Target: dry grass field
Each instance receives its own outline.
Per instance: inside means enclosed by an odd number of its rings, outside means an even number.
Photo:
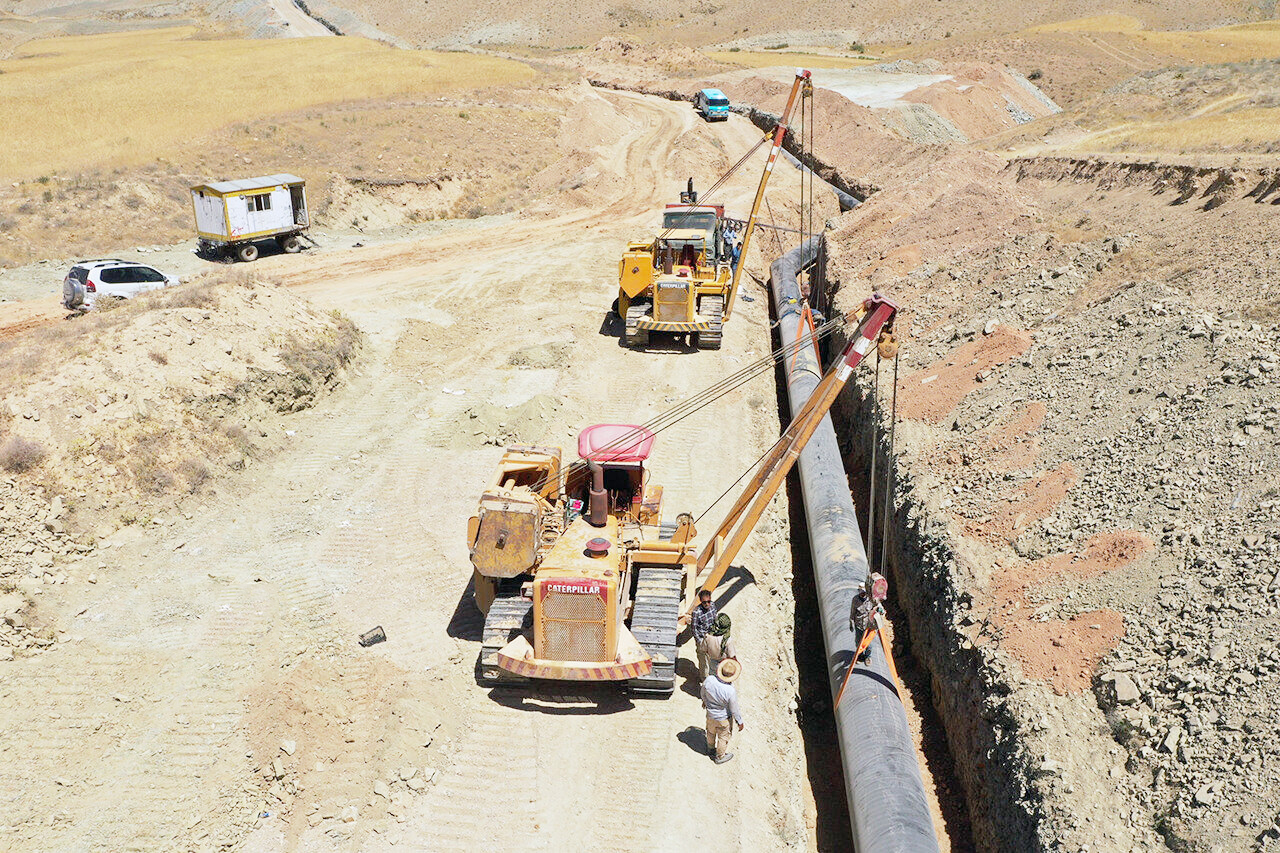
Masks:
[[[1025,33],[1068,33],[1128,32],[1140,30],[1144,27],[1140,20],[1131,16],[1116,14],[1107,14],[1083,18],[1052,22],[1028,28]]]
[[[1129,35],[1140,46],[1153,51],[1164,52],[1193,64],[1238,62],[1261,58],[1272,58],[1280,56],[1280,20],[1239,25],[1200,32],[1179,32],[1175,31],[1135,32]]]
[[[1202,31],[1146,30],[1138,19],[1124,15],[1104,15],[1042,25],[1025,30],[1026,34],[1077,34],[1082,38],[1108,36],[1112,45],[1121,50],[1167,55],[1172,63],[1209,64],[1236,62],[1280,56],[1280,20],[1230,26]]]
[[[6,117],[0,132],[0,178],[27,179],[68,170],[136,164],[181,152],[188,140],[232,123],[250,121],[314,105],[401,95],[441,94],[530,81],[535,72],[519,62],[471,54],[397,50],[362,38],[261,40],[199,39],[193,27],[53,39],[26,43],[13,58],[0,63],[0,107]]]
[[[1087,147],[1094,149],[1188,154],[1193,153],[1212,153],[1237,150],[1271,150],[1280,145],[1280,107],[1251,107],[1218,114],[1125,126],[1098,134],[1089,139]]]

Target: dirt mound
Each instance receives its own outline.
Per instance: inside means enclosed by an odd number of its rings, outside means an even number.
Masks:
[[[985,64],[973,64],[957,68],[949,67],[945,69],[950,78],[907,93],[902,97],[905,102],[929,107],[963,134],[966,141],[982,139],[1060,111],[1058,107],[1020,76],[1008,70]],[[923,142],[929,141],[915,136],[909,136],[914,141]]]
[[[961,347],[944,360],[905,378],[900,385],[899,410],[904,418],[925,420],[934,423],[941,423],[960,401],[980,383],[992,377],[995,370],[1024,353],[1031,346],[1031,337],[1026,333],[1003,326],[996,326],[990,334]]]
[[[685,81],[691,76],[712,74],[730,67],[712,59],[700,51],[667,41],[649,43],[607,35],[589,48],[561,54],[549,60],[556,66],[574,69],[591,79],[630,85],[675,79]]]
[[[607,35],[584,53],[591,61],[609,64],[633,65],[653,71],[674,72],[705,71],[710,68],[725,67],[722,63],[715,62],[699,51],[676,44],[649,44]]]
[[[1039,208],[1034,195],[1019,188],[1005,169],[1005,161],[994,155],[965,150],[942,153],[934,149],[931,157],[919,150],[906,156],[914,163],[910,178],[904,178],[839,220],[836,231],[841,235],[858,235],[856,240],[843,238],[833,241],[832,253],[843,270],[856,272],[872,290],[901,281],[902,276],[930,278],[944,271],[960,257],[976,256],[1002,243],[1008,235],[1031,230]],[[884,172],[880,171],[876,180],[884,180]]]
[[[430,749],[443,715],[440,709],[425,710],[411,699],[402,669],[382,661],[367,663],[340,646],[330,650],[334,664],[322,665],[312,660],[302,660],[283,675],[258,684],[250,698],[247,736],[266,797],[277,802],[294,844],[308,826],[327,832],[340,830],[357,816],[366,822],[404,816],[415,798],[436,781],[437,770],[426,763],[436,756]],[[359,760],[351,760],[352,743],[360,744]],[[389,713],[370,713],[369,708],[392,709]]]
[[[324,219],[337,227],[351,227],[363,230],[377,230],[432,220],[457,217],[466,214],[459,204],[467,197],[467,179],[461,176],[445,175],[429,178],[399,180],[354,178],[349,179],[334,175],[326,186],[328,200]]]
[[[296,174],[308,180],[308,198],[317,225],[340,231],[367,231],[448,217],[472,217],[520,208],[539,187],[530,178],[560,157],[555,141],[562,115],[572,102],[560,89],[510,89],[419,100],[379,99],[320,107],[235,124],[190,140],[194,157],[180,165],[167,160],[142,165],[91,169],[0,184],[0,271],[39,259],[103,257],[137,246],[167,245],[194,239],[189,187],[205,181],[260,173],[259,164],[270,164],[270,170]]]
[[[211,275],[185,285],[131,300],[121,306],[38,329],[6,341],[5,361],[18,367],[0,386],[0,444],[19,440],[38,450],[37,459],[18,476],[26,483],[38,484],[48,498],[59,495],[66,513],[50,524],[54,531],[82,529],[103,537],[123,523],[145,522],[227,468],[243,468],[250,458],[288,440],[278,415],[307,407],[337,383],[358,345],[358,331],[343,317],[322,314],[285,290],[239,276]]]
[[[548,343],[532,345],[513,352],[506,362],[511,366],[534,369],[558,369],[566,367],[569,361],[569,356],[573,349],[573,343]]]
[[[53,645],[57,636],[46,626],[34,602],[43,585],[66,584],[68,577],[58,564],[68,556],[92,550],[76,541],[65,531],[66,506],[60,496],[51,501],[30,486],[11,478],[0,480],[0,661],[11,660],[18,654],[34,654]]]
[[[953,603],[959,648],[977,649],[992,692],[1009,691],[1004,727],[1028,750],[1029,814],[1052,849],[1118,839],[1146,849],[1158,835],[1190,849],[1206,848],[1243,826],[1251,837],[1270,828],[1276,789],[1256,757],[1280,744],[1280,729],[1254,710],[1275,707],[1273,641],[1280,624],[1279,580],[1267,561],[1278,552],[1274,449],[1280,418],[1273,394],[1280,366],[1280,328],[1272,311],[1272,263],[1264,248],[1278,235],[1269,204],[1276,182],[1270,170],[1065,158],[1002,163],[966,152],[940,157],[913,180],[899,180],[844,217],[830,237],[829,265],[852,301],[876,286],[905,305],[901,413],[910,417],[904,470],[946,534],[956,583],[973,602]],[[1027,330],[1022,344],[992,361],[979,346],[1007,326]],[[975,764],[971,796],[1001,774]],[[948,725],[955,744],[976,738],[959,716]],[[1000,828],[974,825],[979,839]],[[1100,754],[1112,768],[1096,773]]]
[[[558,398],[547,394],[538,394],[522,403],[506,406],[486,402],[473,405],[464,411],[443,439],[444,446],[460,449],[488,445],[503,446],[514,443],[535,443],[543,439],[554,416],[561,404]]]

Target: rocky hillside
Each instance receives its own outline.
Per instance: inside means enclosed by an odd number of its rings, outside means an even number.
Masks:
[[[1272,172],[1065,160],[998,161],[958,152],[880,192],[842,220],[828,241],[842,309],[877,288],[902,301],[907,332],[899,391],[899,482],[908,483],[915,528],[945,533],[935,548],[949,553],[950,592],[931,603],[933,643],[974,650],[987,662],[981,672],[935,671],[954,710],[971,687],[951,679],[987,680],[983,732],[954,712],[947,721],[953,744],[1012,750],[998,769],[970,764],[970,804],[978,840],[1014,831],[979,787],[1007,774],[1028,819],[1020,842],[1044,849],[1143,849],[1164,842],[1177,849],[1252,849],[1253,840],[1280,831],[1273,756],[1280,737],[1272,710],[1280,700],[1280,575],[1276,452],[1280,445],[1280,294],[1274,286],[1275,176]]]

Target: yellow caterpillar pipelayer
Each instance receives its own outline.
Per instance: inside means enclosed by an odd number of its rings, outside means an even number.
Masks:
[[[688,190],[681,196],[681,204],[668,204],[664,211],[662,232],[651,242],[631,242],[619,263],[619,294],[613,308],[624,321],[624,342],[635,349],[647,346],[652,332],[686,336],[700,349],[720,349],[723,324],[732,314],[743,263],[733,264],[723,204],[699,204],[690,179]],[[742,229],[739,258],[746,258],[762,199],[784,139],[797,96],[810,97],[812,93],[810,71],[799,70],[780,121],[772,135],[772,143],[748,219]]]
[[[661,527],[662,488],[647,482],[644,464],[655,438],[650,431],[631,425],[603,424],[586,429],[579,438],[579,453],[587,462],[562,471],[559,447],[508,447],[468,529],[477,603],[486,616],[478,676],[485,684],[536,679],[625,682],[635,690],[668,693],[674,686],[675,641],[680,603],[687,591],[697,555],[690,542],[695,531],[686,516],[678,526]]]

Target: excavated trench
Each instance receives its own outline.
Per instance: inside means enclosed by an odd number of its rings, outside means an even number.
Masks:
[[[957,568],[954,546],[942,518],[935,518],[908,469],[890,455],[888,433],[876,425],[888,423],[890,381],[881,376],[879,404],[873,386],[873,363],[838,399],[831,414],[863,531],[867,530],[872,449],[878,446],[877,504],[883,508],[886,490],[890,495],[885,560],[890,589],[887,611],[894,628],[893,651],[904,686],[920,711],[919,748],[937,795],[951,850],[1045,850],[1041,835],[1044,813],[1027,784],[1034,776],[1021,742],[1017,721],[1005,702],[1011,690],[992,661],[990,647],[976,646],[967,635],[964,615],[971,597]],[[812,285],[823,307],[838,304],[839,282],[823,277]],[[872,559],[879,566],[881,546],[876,542]],[[828,346],[834,349],[844,345],[838,333]]]
[[[815,803],[814,842],[819,851],[857,849],[848,803],[839,731],[833,711],[830,684],[830,651],[826,649],[822,624],[816,617],[820,606],[809,537],[800,534],[809,528],[799,473],[794,469],[787,481],[790,529],[795,531],[790,543],[793,570],[792,589],[795,606],[793,629],[794,654],[799,676],[797,716],[803,739],[808,774]],[[963,797],[942,725],[933,709],[930,684],[926,671],[914,660],[908,631],[895,627],[891,648],[901,682],[925,787],[929,793],[934,826],[941,850],[966,851],[975,849]],[[846,456],[846,472],[861,531],[867,531],[868,482],[864,465]],[[779,413],[789,411],[786,381],[780,371],[776,384]],[[906,624],[905,616],[894,606],[888,614],[895,626]],[[843,456],[845,430],[836,426]],[[832,353],[824,353],[824,362],[829,361]],[[829,346],[838,353],[840,344]],[[858,393],[850,387],[845,394]]]
[[[787,478],[786,488],[789,511],[789,529],[794,532],[790,542],[794,609],[793,626],[793,653],[798,672],[797,719],[802,735],[807,772],[815,804],[814,842],[818,851],[844,851],[854,849],[837,729],[831,710],[826,653],[820,622],[814,617],[819,607],[809,543],[806,536],[800,535],[807,525],[798,474],[793,471]],[[779,376],[777,387],[779,413],[787,410],[785,384]]]
[[[869,469],[873,446],[879,442],[880,476],[877,493],[891,495],[885,562],[891,591],[887,609],[893,628],[892,649],[908,708],[914,706],[918,719],[915,741],[925,782],[938,806],[934,821],[940,847],[945,850],[1047,850],[1045,809],[1034,788],[1037,771],[1023,745],[1024,733],[1008,701],[1012,691],[989,646],[976,646],[967,634],[970,599],[944,519],[935,517],[899,459],[890,460],[887,436],[878,429],[877,401],[868,381],[856,377],[835,402],[831,417],[858,519],[865,536],[870,493]],[[792,526],[793,590],[796,606],[794,650],[800,677],[798,711],[816,809],[815,841],[819,850],[855,850],[838,729],[830,700],[830,664],[818,613],[818,599],[804,513],[804,501],[795,470],[787,481]],[[879,188],[840,171],[799,147],[789,134],[783,147],[835,191],[846,208],[862,202]],[[819,251],[810,282],[813,306],[827,316],[835,315],[840,283],[826,276],[825,245]],[[675,100],[689,100],[684,93],[591,80],[592,86],[625,89]],[[750,107],[739,110],[757,125],[771,130],[777,117]],[[785,378],[778,374],[779,413],[789,412]],[[838,334],[824,346],[824,362],[847,343]]]

